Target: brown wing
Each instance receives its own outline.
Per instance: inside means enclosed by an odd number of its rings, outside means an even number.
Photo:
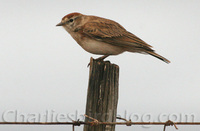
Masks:
[[[149,45],[139,38],[133,34],[127,31],[119,24],[111,20],[105,19],[102,18],[100,21],[96,21],[88,23],[85,24],[82,29],[83,33],[99,41],[101,41],[118,46],[130,48],[133,47],[138,48],[142,48],[150,50],[152,50],[150,45]]]

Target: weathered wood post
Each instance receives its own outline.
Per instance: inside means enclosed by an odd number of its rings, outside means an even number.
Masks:
[[[91,117],[96,119],[101,122],[115,122],[116,120],[117,111],[118,95],[118,86],[119,72],[119,68],[116,64],[112,64],[108,61],[95,60],[91,57],[90,64],[89,82],[87,96],[86,112],[85,114]],[[84,131],[115,131],[115,125],[96,125],[98,126],[85,125],[84,127]],[[88,118],[85,118],[85,122],[91,122],[92,120]]]

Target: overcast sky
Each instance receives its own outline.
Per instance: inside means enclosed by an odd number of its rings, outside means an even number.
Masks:
[[[46,121],[45,117],[39,118],[39,116],[44,116],[47,112],[54,115],[54,118],[49,117],[47,121],[70,121],[70,118],[74,119],[78,118],[82,119],[81,115],[85,112],[87,90],[89,69],[87,66],[91,56],[95,58],[100,56],[87,53],[80,47],[62,27],[54,26],[59,23],[62,17],[67,14],[73,12],[79,12],[85,14],[99,16],[117,21],[129,31],[136,35],[154,47],[155,51],[169,59],[171,63],[167,64],[151,56],[142,54],[124,53],[120,55],[108,57],[107,60],[120,66],[120,73],[118,114],[128,119],[130,118],[134,121],[148,121],[149,115],[152,121],[165,121],[169,118],[178,122],[185,121],[184,116],[189,114],[196,121],[200,121],[200,51],[199,53],[200,45],[200,1],[196,0],[133,0],[113,1],[103,0],[99,1],[95,0],[42,0],[38,1],[16,0],[0,0],[0,87],[0,121],[23,121],[19,115],[25,114],[27,117],[24,121],[33,121],[35,120]],[[41,131],[45,130],[52,131],[62,131],[71,130],[71,126],[16,126],[0,125],[0,130],[13,131]],[[164,126],[152,126],[148,127],[136,126],[127,127],[125,126],[117,126],[116,131],[127,131],[138,130],[149,131],[162,130]],[[200,126],[179,126],[179,131],[200,130]],[[166,127],[171,131],[175,131],[175,127]],[[76,127],[76,131],[82,131],[82,127]],[[65,117],[62,119],[58,118],[59,115]]]

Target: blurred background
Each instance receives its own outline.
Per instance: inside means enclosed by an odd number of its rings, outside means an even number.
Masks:
[[[49,121],[64,122],[78,119],[83,120],[83,115],[85,111],[86,100],[89,72],[87,65],[91,57],[97,58],[99,56],[87,53],[83,50],[63,28],[54,26],[60,22],[62,17],[72,12],[79,12],[83,14],[99,16],[117,21],[129,31],[136,35],[154,47],[156,52],[169,59],[171,63],[167,64],[149,55],[126,53],[116,56],[111,56],[106,59],[120,66],[118,115],[124,118],[130,118],[134,121],[160,121],[164,122],[170,119],[176,122],[185,122],[200,121],[200,106],[199,102],[200,82],[200,36],[200,7],[200,1],[196,0],[169,0],[165,1],[161,0],[135,0],[111,1],[103,0],[99,1],[95,0],[56,0],[52,1],[46,0],[35,1],[19,0],[0,0],[0,88],[0,121],[13,121],[32,122],[37,121],[42,122]],[[0,125],[0,130],[13,131],[36,131],[40,130],[57,131],[62,131],[71,130],[71,126],[54,126]],[[148,131],[163,130],[163,126],[117,126],[116,131],[126,131],[139,130]],[[200,126],[182,126],[178,125],[179,131],[200,130]],[[175,131],[175,127],[167,127],[167,130]],[[82,126],[76,127],[76,131],[82,131]]]

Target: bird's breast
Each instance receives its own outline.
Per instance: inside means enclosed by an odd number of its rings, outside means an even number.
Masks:
[[[99,41],[86,36],[84,36],[81,34],[76,34],[74,37],[71,33],[72,36],[81,47],[88,52],[93,54],[106,55],[116,55],[121,53],[125,51],[122,47],[111,45],[111,44]]]

